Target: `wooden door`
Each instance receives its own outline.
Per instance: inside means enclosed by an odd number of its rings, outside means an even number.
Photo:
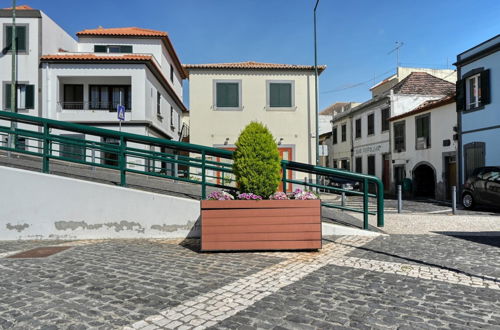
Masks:
[[[279,150],[280,155],[280,159],[285,160],[289,160],[289,161],[293,160],[292,149],[293,148],[280,147]],[[287,170],[287,174],[286,172],[287,179],[291,179],[292,177],[292,172],[291,170]],[[292,184],[288,183],[286,187],[287,192],[290,192],[292,189]],[[283,191],[283,183],[281,182],[278,188],[278,191]],[[281,175],[283,178],[283,173],[281,169]]]

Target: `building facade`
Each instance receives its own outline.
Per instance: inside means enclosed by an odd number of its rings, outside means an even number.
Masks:
[[[459,147],[458,148],[459,172],[458,176],[460,188],[476,167],[489,166],[500,166],[500,154],[498,144],[498,139],[500,135],[500,34],[458,55],[456,64],[459,80],[457,84],[457,101],[456,106],[457,114]]]
[[[394,170],[398,175],[391,177],[391,187],[402,183],[403,179],[408,178],[412,181],[411,191],[406,192],[415,197],[435,198],[442,200],[450,199],[451,186],[456,186],[456,152],[457,142],[454,136],[456,123],[455,94],[437,100],[427,101],[407,113],[391,117],[389,120],[392,126],[390,144],[392,148],[391,157]]]
[[[372,98],[348,111],[335,116],[332,122],[333,127],[338,127],[332,131],[337,133],[337,137],[333,136],[333,141],[338,141],[332,145],[333,163],[351,163],[346,168],[356,172],[377,176],[382,179],[386,192],[394,193],[396,187],[391,183],[403,175],[400,168],[393,164],[391,154],[393,150],[391,146],[389,118],[411,111],[421,104],[426,101],[440,99],[454,92],[455,85],[449,81],[438,78],[426,72],[412,72],[403,79],[394,85],[388,83],[389,89],[382,91],[380,85]],[[344,138],[344,129],[346,133]]]
[[[252,121],[260,122],[267,126],[275,138],[283,159],[312,164],[316,163],[315,114],[314,66],[308,66],[247,62],[236,63],[184,65],[189,73],[190,99],[190,142],[213,147],[234,149],[236,140],[244,127]],[[320,66],[319,73],[323,71],[326,67]]]

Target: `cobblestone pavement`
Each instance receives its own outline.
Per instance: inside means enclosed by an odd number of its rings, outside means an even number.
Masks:
[[[386,235],[375,237],[327,237],[320,252],[212,253],[197,253],[197,241],[126,240],[58,242],[0,242],[0,289],[0,329],[206,329],[314,329],[375,328],[379,329],[442,328],[462,329],[483,328],[500,329],[500,237],[428,235]],[[75,247],[46,258],[34,259],[5,259],[5,255],[34,247],[58,244]]]

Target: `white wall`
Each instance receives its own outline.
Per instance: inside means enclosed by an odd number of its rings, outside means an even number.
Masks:
[[[310,135],[315,135],[314,98],[314,76],[312,72],[251,70],[245,71],[219,70],[215,71],[203,70],[190,70],[190,142],[208,146],[222,146],[228,137],[228,146],[234,145],[242,129],[252,121],[258,121],[264,123],[270,130],[276,140],[283,138],[281,146],[294,146],[294,161],[306,163],[315,163],[315,141]],[[266,80],[295,80],[295,108],[291,110],[266,110]],[[243,109],[239,111],[214,110],[214,81],[223,79],[241,80],[242,100]]]
[[[49,17],[45,13],[41,12],[42,18],[42,55],[48,54],[52,54],[58,52],[60,48],[65,50],[71,52],[77,51],[78,46],[76,40],[74,39],[64,30],[55,22]]]
[[[198,227],[194,228],[200,214],[199,201],[151,193],[119,187],[4,167],[0,167],[0,197],[2,204],[0,211],[0,240],[31,239],[90,239],[113,238],[185,238],[190,233],[195,237],[199,237]]]

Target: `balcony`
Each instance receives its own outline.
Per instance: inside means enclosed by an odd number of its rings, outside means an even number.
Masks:
[[[118,102],[99,102],[95,101],[85,102],[72,102],[58,101],[58,112],[64,111],[77,110],[105,111],[110,112],[117,112],[118,105],[122,105],[125,106],[126,111],[131,111],[131,102],[125,102],[124,103]]]

